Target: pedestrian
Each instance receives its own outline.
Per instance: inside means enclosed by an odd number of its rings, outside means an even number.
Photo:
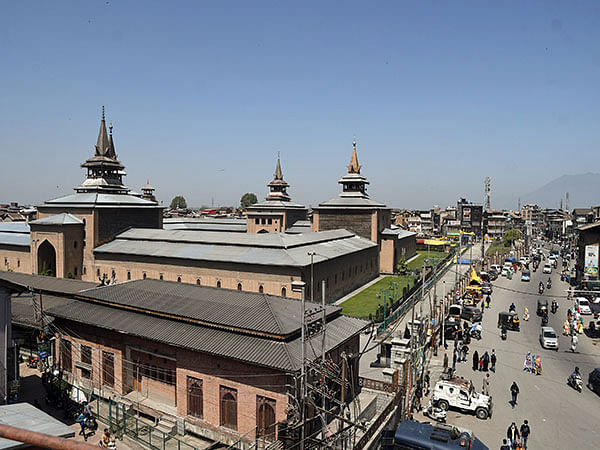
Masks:
[[[510,450],[510,448],[507,442],[507,439],[503,439],[503,444],[500,448],[500,450]]]
[[[486,350],[483,356],[483,371],[486,372],[488,371],[489,361],[489,355],[487,351]]]
[[[531,372],[532,366],[532,357],[531,352],[528,352],[525,358],[524,364],[522,369],[528,372]]]
[[[479,355],[476,349],[473,353],[472,362],[473,360],[473,368],[472,366],[473,371],[476,371],[478,369],[479,359]]]
[[[483,354],[480,358],[479,363],[479,371],[483,371],[483,367],[484,361]]]
[[[512,449],[513,448],[517,445],[518,442],[520,437],[518,428],[516,426],[515,422],[512,422],[511,426],[507,429],[507,437],[510,445]]]
[[[541,356],[538,354],[535,358],[535,374],[538,375],[542,375],[542,369],[541,360]]]
[[[448,356],[446,352],[444,355],[444,359],[443,363],[444,371],[446,371],[448,367]]]
[[[484,377],[483,381],[482,392],[484,395],[489,396],[489,373],[485,375],[487,376],[485,377]]]
[[[456,365],[458,354],[456,347],[453,352],[453,358],[452,371],[455,372],[456,370]]]
[[[461,360],[465,362],[466,362],[467,358],[467,356],[469,348],[466,344],[463,344],[462,349],[461,347],[462,356]]]
[[[86,418],[86,419],[92,416],[91,408],[88,402],[86,401],[83,402],[84,410],[83,408],[83,413]]]
[[[495,349],[492,349],[492,353],[490,357],[491,365],[491,371],[495,373],[497,359],[496,358]]]
[[[519,389],[518,386],[514,380],[510,388],[512,399],[511,403],[513,408],[517,405],[517,398],[519,393]]]
[[[523,424],[521,425],[520,430],[521,437],[524,450],[527,450],[527,445],[528,437],[530,436],[531,432],[530,428],[528,424],[528,420],[526,419],[525,419]]]
[[[85,429],[85,426],[86,418],[83,412],[81,412],[75,421],[79,423],[81,428],[79,434],[79,435],[83,435],[85,441],[87,441],[87,437]]]

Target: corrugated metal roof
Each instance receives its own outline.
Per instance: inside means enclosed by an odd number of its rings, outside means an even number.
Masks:
[[[0,222],[0,232],[15,233],[30,233],[30,228],[28,222]]]
[[[164,223],[162,227],[166,230],[188,230],[211,231],[241,232],[245,233],[247,230],[247,228],[245,220],[243,224],[217,223]]]
[[[238,360],[285,371],[297,371],[300,367],[301,342],[299,336],[287,341],[283,341],[262,337],[243,334],[232,331],[167,319],[146,314],[76,300],[72,300],[69,304],[48,309],[46,313],[52,316],[144,338],[178,347]],[[326,348],[330,350],[358,333],[367,326],[367,322],[339,315],[327,323]],[[307,348],[314,348],[319,358],[321,335],[313,337]]]
[[[322,202],[314,209],[327,208],[338,207],[361,208],[388,208],[385,204],[372,200],[372,199],[360,196],[355,196],[343,195],[341,194],[336,197],[327,201]]]
[[[69,213],[63,213],[65,212],[59,214],[50,216],[35,220],[30,222],[31,224],[40,225],[70,225],[75,224],[80,225],[84,223],[83,220]]]
[[[46,201],[43,206],[48,206],[70,204],[76,204],[81,206],[94,205],[133,205],[154,207],[157,206],[156,202],[149,201],[133,195],[121,194],[89,193],[77,193]]]
[[[306,209],[306,206],[291,201],[271,200],[263,200],[265,201],[258,202],[252,205],[247,208],[248,212],[250,212],[253,210],[259,210],[272,208],[275,209],[284,209],[288,208],[299,209]]]
[[[404,239],[412,236],[416,236],[417,233],[401,229],[402,228],[394,229],[387,228],[382,231],[381,235],[388,235],[397,236],[397,239]]]
[[[0,423],[34,432],[41,433],[53,436],[66,438],[73,437],[75,433],[70,427],[32,405],[28,403],[18,403],[0,406]],[[0,438],[0,449],[21,448],[25,445],[21,442]]]
[[[296,300],[256,293],[159,280],[143,279],[95,288],[79,293],[83,297],[152,312],[157,312],[185,318],[193,319],[216,325],[263,333],[285,336],[299,331],[301,304]],[[331,306],[327,306],[328,314],[337,314],[342,308]],[[307,309],[313,304],[308,303]]]
[[[0,270],[0,284],[8,285],[16,289],[20,288],[24,290],[31,289],[55,293],[71,294],[79,292],[83,290],[98,286],[98,283],[62,278],[57,278],[45,276],[3,271]]]
[[[218,232],[148,229],[132,229],[118,235],[114,240],[95,249],[95,254],[117,254],[177,258],[192,260],[268,265],[304,267],[310,264],[309,252],[317,252],[314,262],[318,262],[354,253],[378,245],[368,240],[357,236],[345,230],[334,230],[314,233],[310,232],[295,235],[282,233],[249,234]]]
[[[30,233],[0,232],[0,245],[8,245],[28,247],[30,246]]]
[[[12,322],[19,325],[41,329],[41,324],[39,316],[39,307],[40,303],[38,294],[33,294],[22,293],[18,295],[13,294],[11,298],[11,306]],[[64,305],[72,300],[65,297],[60,297],[44,294],[42,297],[42,304],[44,311],[49,308]],[[44,324],[46,325],[52,322],[53,318],[48,316],[44,316]],[[34,304],[34,296],[35,295],[35,307]],[[36,314],[36,307],[38,312]]]

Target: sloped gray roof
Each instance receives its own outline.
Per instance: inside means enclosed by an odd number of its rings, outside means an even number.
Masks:
[[[0,222],[0,232],[13,233],[26,233],[26,234],[30,233],[30,228],[28,222]]]
[[[397,239],[404,239],[412,236],[416,236],[417,233],[405,230],[400,228],[396,229],[385,228],[382,232],[381,234],[384,235],[397,236]]]
[[[117,236],[113,241],[98,247],[93,251],[98,255],[106,254],[141,255],[155,257],[164,257],[203,261],[212,261],[248,264],[306,267],[310,264],[309,252],[316,252],[315,263],[354,253],[378,245],[345,230],[335,230],[297,234],[274,233],[254,234],[183,230],[137,229],[131,229]]]
[[[38,294],[24,293],[17,295],[13,294],[11,298],[11,305],[12,323],[27,327],[41,329],[41,326]],[[42,302],[44,311],[52,307],[64,305],[71,300],[67,298],[43,294]],[[44,324],[47,325],[53,321],[52,317],[44,315]]]
[[[73,437],[75,433],[71,428],[43,411],[28,403],[18,403],[0,406],[0,424],[16,427],[30,431],[47,434],[53,436],[66,438]],[[0,449],[23,448],[24,443],[4,438],[0,438]]]
[[[0,230],[0,245],[5,245],[26,247],[30,247],[30,233],[24,233],[2,232]]]
[[[260,210],[272,208],[275,209],[306,209],[306,206],[291,201],[271,200],[263,200],[265,201],[258,202],[248,207],[247,209],[250,214],[254,210]]]
[[[267,337],[245,334],[223,329],[159,317],[152,315],[76,300],[72,300],[69,304],[49,309],[46,313],[52,316],[144,338],[173,346],[234,359],[284,371],[296,371],[300,369],[301,339],[297,335],[289,340],[278,340]],[[326,349],[331,350],[357,334],[369,324],[365,321],[343,316],[336,316],[327,323]],[[321,335],[315,335],[306,346],[309,359],[320,357],[321,347]],[[299,306],[299,302],[291,300],[286,301]]]
[[[148,207],[157,207],[157,203],[152,201],[146,200],[133,195],[123,194],[93,193],[77,193],[46,201],[42,206],[44,207],[53,206],[63,206],[67,205],[80,206],[117,206],[122,205]]]
[[[190,230],[213,231],[242,232],[247,232],[247,224],[246,220],[240,219],[201,219],[193,218],[187,219],[163,219],[163,228],[166,230]]]
[[[266,333],[281,336],[285,336],[299,331],[300,315],[300,301],[264,294],[159,280],[142,279],[106,286],[98,287],[80,292],[81,297],[98,300],[112,304],[131,307],[141,310],[157,312],[214,325],[234,328],[250,332]],[[342,308],[331,306],[327,306],[328,314],[338,314]],[[316,306],[308,303],[306,307]]]
[[[84,223],[83,220],[69,213],[63,213],[65,212],[59,214],[42,218],[30,222],[31,224],[40,225],[69,225],[76,224],[81,225]]]
[[[340,207],[349,208],[384,208],[388,207],[384,204],[373,200],[367,197],[359,196],[354,196],[344,195],[340,194],[332,199],[323,202],[318,205],[315,209],[326,208],[336,208]]]
[[[41,290],[46,292],[68,294],[76,293],[89,288],[97,286],[98,283],[62,278],[58,278],[46,276],[4,271],[0,269],[0,285],[5,285],[17,290],[27,290],[30,288],[36,290]]]

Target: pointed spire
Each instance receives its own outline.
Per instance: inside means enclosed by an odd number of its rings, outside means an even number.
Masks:
[[[116,154],[114,144],[112,131],[113,129],[112,121],[109,125],[109,144],[108,151],[106,155],[106,156],[111,158],[116,159]]]
[[[361,167],[358,162],[357,154],[356,149],[356,140],[354,137],[353,142],[353,148],[352,155],[350,163],[348,167],[348,173],[351,173],[360,174],[360,171]]]
[[[278,154],[276,168],[274,176],[275,181],[276,180],[283,180],[283,176],[281,167],[280,162],[280,153],[278,150]]]
[[[106,154],[109,150],[109,143],[107,135],[105,119],[105,115],[104,104],[102,107],[102,116],[96,148],[96,156],[106,156]]]

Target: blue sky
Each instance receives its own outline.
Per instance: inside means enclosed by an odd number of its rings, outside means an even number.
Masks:
[[[1,201],[36,203],[67,193],[85,177],[79,165],[93,153],[102,103],[113,125],[117,153],[127,169],[126,184],[137,191],[148,177],[165,204],[176,194],[183,194],[190,204],[236,204],[247,190],[263,198],[273,173],[277,151],[281,151],[284,174],[293,199],[311,206],[334,196],[350,157],[352,138],[356,135],[362,172],[371,180],[370,196],[393,207],[420,208],[454,203],[459,195],[481,202],[485,175],[492,178],[492,206],[516,207],[517,199],[560,175],[597,171],[600,61],[600,2],[473,1],[307,2],[109,1],[5,2],[0,17],[0,97]]]

